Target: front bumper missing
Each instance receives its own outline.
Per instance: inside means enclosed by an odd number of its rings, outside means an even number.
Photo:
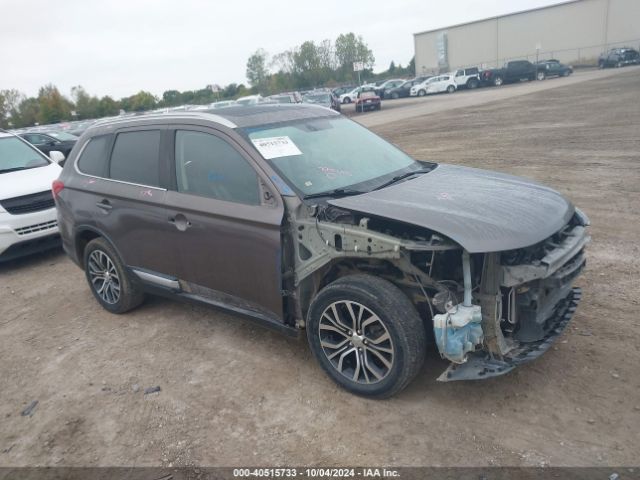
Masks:
[[[553,324],[546,336],[541,340],[535,342],[523,343],[511,351],[501,360],[490,357],[486,352],[477,352],[468,355],[467,361],[463,364],[451,364],[440,376],[437,380],[444,382],[464,380],[479,380],[499,376],[509,372],[519,365],[532,361],[544,354],[564,331],[573,315],[581,298],[581,288],[573,288],[549,321]]]

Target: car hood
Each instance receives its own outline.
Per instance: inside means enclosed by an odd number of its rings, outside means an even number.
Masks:
[[[46,166],[5,173],[0,173],[0,200],[51,190],[51,185],[54,180],[58,178],[62,170],[60,166],[54,163],[52,163]]]
[[[331,200],[327,203],[335,206],[369,215],[391,219],[429,229],[450,238],[471,253],[503,251],[526,247],[542,241],[560,230],[574,214],[575,208],[564,196],[552,189],[527,179],[485,170],[441,164],[431,172],[392,186],[360,195]]]

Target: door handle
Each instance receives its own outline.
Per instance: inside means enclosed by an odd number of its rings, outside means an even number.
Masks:
[[[180,231],[186,231],[192,224],[185,215],[179,213],[173,217],[170,217],[168,221],[176,227]]]
[[[96,206],[106,212],[110,211],[113,207],[110,202],[106,199],[104,199],[101,201],[96,203]]]

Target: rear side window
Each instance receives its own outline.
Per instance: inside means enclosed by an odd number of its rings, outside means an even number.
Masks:
[[[81,172],[89,175],[102,177],[105,173],[105,155],[109,137],[110,136],[98,136],[91,139],[83,150],[77,164],[78,168]]]
[[[160,186],[159,172],[160,130],[147,130],[145,131],[125,132],[117,135],[111,157],[110,168],[110,178],[137,184],[156,187]]]
[[[201,132],[177,130],[175,140],[175,155],[177,187],[180,192],[231,202],[255,205],[260,204],[257,174],[251,165],[230,145],[224,140],[214,135]]]

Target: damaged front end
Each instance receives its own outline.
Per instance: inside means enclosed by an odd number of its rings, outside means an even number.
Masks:
[[[590,221],[577,209],[575,214],[567,225],[551,237],[531,247],[507,252],[483,254],[479,290],[474,296],[482,311],[483,348],[466,356],[461,363],[458,358],[449,358],[453,363],[437,380],[444,381],[483,379],[504,374],[521,364],[534,360],[547,351],[568,324],[581,297],[581,289],[573,287],[573,282],[586,266],[584,249],[590,240],[586,228]]]
[[[295,323],[304,328],[305,309],[317,291],[340,276],[365,271],[387,279],[402,289],[413,302],[426,324],[431,325],[439,354],[452,363],[438,380],[443,381],[482,379],[503,374],[543,353],[564,329],[576,308],[581,293],[571,285],[585,266],[584,249],[589,240],[586,229],[589,221],[578,209],[559,232],[533,246],[506,252],[470,253],[454,241],[434,231],[325,204],[325,206],[299,206],[288,219],[292,256],[286,263],[290,266],[284,274],[290,283],[286,290],[297,311]]]

